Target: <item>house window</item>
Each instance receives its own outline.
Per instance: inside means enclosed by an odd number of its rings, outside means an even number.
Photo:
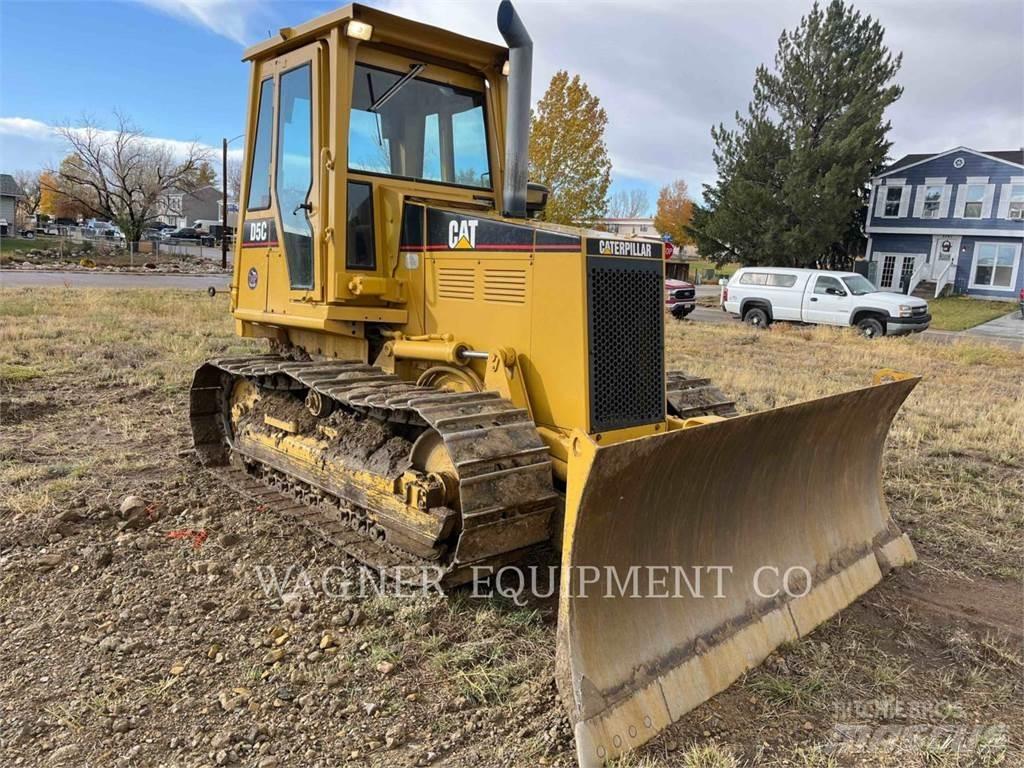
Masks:
[[[884,212],[884,217],[898,217],[900,213],[900,209],[904,190],[904,186],[888,186],[886,189]]]
[[[939,218],[943,191],[943,187],[939,185],[931,185],[926,187],[922,212],[922,218]]]
[[[882,273],[880,285],[885,286],[891,286],[895,269],[895,263],[896,259],[895,255],[887,254],[884,257],[882,267]]]
[[[1015,284],[1017,264],[1021,246],[1017,244],[1007,243],[977,243],[975,247],[975,256],[972,282],[970,287],[1012,290]]]
[[[982,184],[969,184],[967,187],[963,217],[970,219],[980,219],[982,215],[982,210],[986,189],[986,185]]]
[[[1008,211],[1008,217],[1011,219],[1024,219],[1024,184],[1013,184],[1011,187]]]

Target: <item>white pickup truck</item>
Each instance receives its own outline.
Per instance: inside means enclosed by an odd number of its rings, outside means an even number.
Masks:
[[[765,327],[775,321],[783,321],[857,327],[864,336],[871,338],[886,335],[899,335],[923,331],[929,326],[931,318],[926,301],[912,296],[880,291],[865,277],[855,273],[776,267],[748,267],[737,270],[723,289],[722,299],[723,309],[753,326]]]

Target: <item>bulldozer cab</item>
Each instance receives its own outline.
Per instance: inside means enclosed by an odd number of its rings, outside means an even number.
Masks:
[[[351,5],[300,26],[281,30],[274,38],[248,49],[244,58],[251,63],[250,103],[242,187],[241,224],[234,296],[244,320],[279,313],[312,316],[310,305],[342,302],[352,305],[399,305],[406,299],[394,255],[398,250],[395,235],[404,200],[414,198],[485,211],[501,206],[501,183],[507,49],[357,5]],[[399,314],[379,319],[401,321]]]

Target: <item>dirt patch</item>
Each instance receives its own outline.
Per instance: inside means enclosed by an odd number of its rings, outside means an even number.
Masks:
[[[29,398],[21,399],[12,399],[2,398],[0,402],[0,424],[11,426],[25,422],[43,418],[59,411],[61,407],[59,403],[46,399]]]
[[[106,291],[7,291],[8,315],[0,326],[0,364],[33,369],[0,392],[0,400],[59,403],[61,410],[3,426],[0,430],[0,694],[4,706],[0,764],[34,766],[416,766],[573,766],[572,734],[554,689],[555,604],[551,600],[522,607],[466,589],[451,595],[402,596],[375,588],[371,578],[299,525],[240,497],[179,453],[189,445],[187,386],[200,360],[250,353],[255,347],[234,339],[225,297],[199,303],[182,292],[121,291],[115,306]],[[877,363],[930,375],[897,418],[886,457],[885,494],[922,556],[911,572],[895,574],[802,642],[784,649],[620,764],[626,766],[950,767],[1024,764],[1021,636],[1005,630],[1020,615],[1020,503],[1018,479],[1002,468],[1016,462],[1012,397],[1024,363],[995,351],[965,364],[951,348],[919,356],[914,345],[839,346],[816,335],[763,334],[689,326],[671,331],[672,366],[710,375],[747,410],[850,387]],[[872,740],[849,744],[850,728],[867,728]],[[944,735],[937,741],[913,741],[922,726]],[[991,726],[993,743],[966,740]],[[898,739],[876,740],[881,728]]]
[[[970,580],[945,577],[937,577],[926,580],[911,572],[903,572],[896,575],[908,603],[921,613],[928,613],[947,623],[963,622],[972,627],[993,630],[1005,634],[1018,641],[1024,639],[1024,609],[1021,585],[1015,582],[999,581],[978,577]]]

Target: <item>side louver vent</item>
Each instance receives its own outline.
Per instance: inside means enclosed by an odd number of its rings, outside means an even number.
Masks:
[[[473,300],[475,296],[475,270],[471,267],[462,267],[440,266],[438,270],[438,297],[444,299]]]
[[[505,269],[489,268],[484,270],[484,297],[486,301],[499,303],[514,304],[522,304],[526,303],[527,283],[526,271],[522,269]]]

